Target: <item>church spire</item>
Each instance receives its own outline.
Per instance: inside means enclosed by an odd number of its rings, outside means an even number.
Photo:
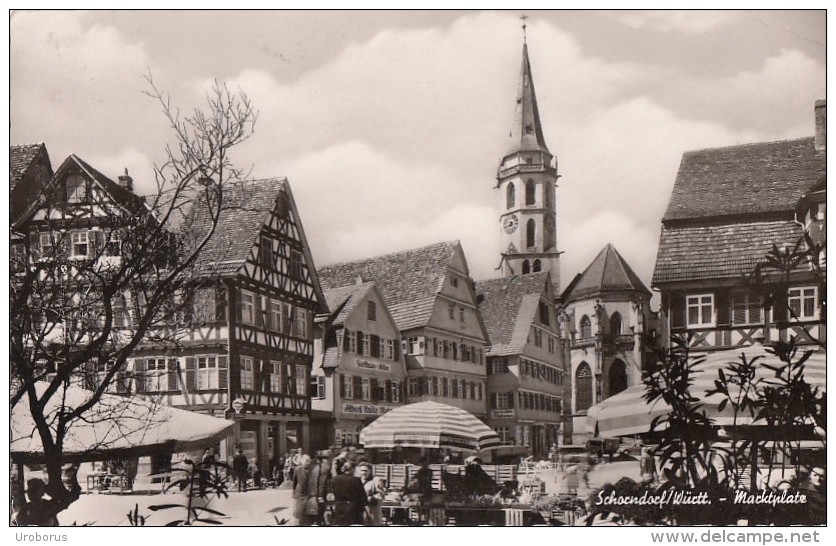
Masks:
[[[510,144],[505,157],[524,151],[539,151],[550,154],[544,139],[538,108],[526,41],[524,39],[522,66],[516,99],[515,114],[510,136]]]

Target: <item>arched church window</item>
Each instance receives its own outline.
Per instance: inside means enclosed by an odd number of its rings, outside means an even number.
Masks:
[[[591,330],[591,322],[588,316],[584,315],[580,321],[580,339],[586,339],[592,337]]]
[[[535,205],[535,184],[533,180],[527,180],[525,188],[525,205]]]
[[[590,366],[585,362],[581,362],[576,371],[576,379],[575,383],[576,391],[576,411],[585,411],[592,405],[593,395],[593,379]]]
[[[507,190],[506,197],[506,208],[509,209],[513,208],[515,205],[515,187],[513,183],[509,183]]]
[[[536,224],[534,219],[528,219],[526,226],[526,243],[527,247],[535,247]]]
[[[622,327],[622,319],[620,314],[616,312],[612,316],[610,320],[610,331],[612,335],[620,335]]]
[[[532,271],[535,272],[540,272],[541,270],[541,262],[539,259],[535,259],[532,266]]]
[[[522,272],[523,274],[527,274],[531,272],[530,264],[529,260],[524,260],[522,266]]]

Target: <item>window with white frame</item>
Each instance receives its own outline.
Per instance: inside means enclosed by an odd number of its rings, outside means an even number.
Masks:
[[[361,382],[362,399],[367,401],[371,399],[371,385],[370,378],[364,377]]]
[[[340,377],[340,392],[341,398],[346,399],[354,399],[353,386],[353,380],[352,376],[343,374]],[[410,392],[410,394],[416,394],[411,392]]]
[[[731,320],[733,325],[755,324],[763,323],[763,301],[761,296],[750,292],[736,292],[731,294],[730,301]]]
[[[302,338],[307,338],[307,330],[308,314],[306,309],[297,306],[294,310],[294,328],[293,335]]]
[[[85,201],[87,196],[87,185],[84,179],[80,176],[72,176],[66,180],[66,199],[68,203],[80,203]]]
[[[215,356],[197,356],[197,390],[215,389],[219,388],[219,379],[218,364]]]
[[[454,303],[450,303],[448,306],[448,315],[450,319],[455,320],[456,305]]]
[[[386,342],[387,340],[383,338],[378,338],[378,353],[379,358],[387,358],[386,355]]]
[[[241,356],[240,359],[240,384],[242,389],[250,390],[254,390],[254,360],[250,357]]]
[[[269,300],[269,318],[270,330],[278,332],[282,332],[282,302],[274,300]]]
[[[424,337],[421,336],[409,337],[409,353],[413,355],[419,355],[424,354]]]
[[[460,322],[465,322],[465,308],[461,306],[459,308],[459,318]]]
[[[797,288],[792,288],[788,290],[788,305],[791,312],[791,318],[798,319],[811,319],[817,317],[817,291],[816,287],[799,287]]]
[[[534,342],[535,346],[540,347],[542,347],[542,331],[537,328],[534,328]]]
[[[346,339],[345,344],[347,352],[356,353],[357,351],[356,341],[356,337],[354,332],[349,330],[345,330],[344,334]]]
[[[419,396],[421,393],[421,382],[423,378],[418,378],[414,377],[408,379],[407,382],[408,394],[411,396]]]
[[[71,234],[71,257],[88,257],[90,252],[89,235],[87,231],[73,231]]]
[[[46,257],[50,256],[53,252],[54,246],[53,237],[53,233],[39,233],[39,245],[41,256]]]
[[[499,437],[500,444],[507,445],[511,443],[510,432],[509,427],[505,426],[499,426],[494,429]]]
[[[509,409],[513,407],[511,400],[513,396],[513,392],[504,392],[500,393],[497,393],[497,409]]]
[[[358,353],[364,356],[370,356],[370,338],[371,338],[370,334],[365,334],[361,332],[357,332],[359,350]]]
[[[384,341],[386,345],[385,350],[385,358],[391,360],[395,360],[395,340],[392,339],[388,339]]]
[[[254,324],[254,318],[255,314],[254,305],[254,296],[252,293],[242,290],[240,293],[240,300],[241,322],[244,324]]]
[[[307,377],[306,368],[304,365],[295,365],[295,376],[296,394],[302,396],[307,396],[307,389],[308,381]]]
[[[277,361],[270,361],[268,369],[269,376],[268,380],[270,392],[275,393],[281,393],[281,363]]]
[[[711,326],[714,324],[713,311],[713,306],[714,298],[713,294],[699,294],[697,295],[689,295],[686,299],[686,308],[687,326],[691,327],[696,326]]]
[[[145,358],[145,392],[162,392],[168,390],[168,359],[164,358]]]
[[[326,376],[316,376],[316,399],[324,399],[327,397],[326,380]]]

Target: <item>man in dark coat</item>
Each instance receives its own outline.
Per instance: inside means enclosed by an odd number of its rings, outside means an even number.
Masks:
[[[339,474],[331,479],[331,487],[334,497],[334,511],[332,523],[338,526],[362,525],[365,508],[368,502],[367,494],[360,479],[354,476],[354,462],[349,460],[342,466]]]
[[[294,517],[296,517],[299,526],[304,526],[311,525],[313,521],[313,517],[308,514],[308,501],[312,494],[315,494],[315,490],[311,490],[310,470],[311,466],[311,457],[305,454],[299,458],[300,464],[295,467],[292,479],[294,506]]]
[[[248,462],[246,457],[243,453],[242,448],[238,447],[232,461],[232,466],[233,474],[237,482],[237,490],[245,492],[247,491],[248,470]]]

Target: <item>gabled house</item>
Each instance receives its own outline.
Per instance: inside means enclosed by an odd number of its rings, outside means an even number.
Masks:
[[[409,403],[430,400],[459,407],[481,418],[486,415],[486,393],[485,354],[488,336],[477,307],[473,284],[461,245],[457,241],[442,243],[359,261],[323,267],[318,271],[324,289],[342,288],[361,282],[374,281],[387,304],[401,336],[401,348],[408,372],[407,399]]]
[[[233,443],[241,446],[249,459],[257,458],[262,465],[272,456],[300,446],[307,451],[310,444],[310,406],[309,387],[313,357],[313,319],[326,308],[300,217],[288,181],[282,177],[242,182],[225,189],[224,198],[228,207],[222,212],[216,229],[194,265],[193,279],[199,284],[191,306],[195,326],[178,338],[177,345],[145,343],[134,359],[134,371],[144,379],[139,390],[156,396],[167,404],[235,420]],[[211,221],[208,209],[195,204],[187,224],[204,234]],[[221,441],[221,457],[230,457],[234,446]]]
[[[358,445],[360,431],[378,417],[405,403],[406,370],[400,344],[401,335],[381,293],[373,281],[323,291],[330,313],[318,319],[315,329],[314,362],[312,376],[312,436],[316,448],[323,449],[333,445]]]
[[[571,376],[571,393],[568,399],[566,437],[573,443],[582,443],[586,436],[586,412],[589,407],[640,382],[650,338],[655,336],[657,315],[650,310],[651,293],[623,257],[612,244],[607,244],[580,275],[576,276],[560,297],[559,315],[566,345]]]
[[[662,222],[660,241],[652,283],[653,287],[661,292],[663,309],[671,335],[690,335],[690,347],[697,352],[741,347],[795,335],[801,342],[813,345],[825,339],[824,281],[809,261],[801,261],[790,273],[780,301],[765,302],[762,290],[755,289],[747,282],[773,248],[786,253],[804,242],[804,230],[813,230],[816,237],[822,237],[826,214],[826,102],[818,101],[815,108],[815,136],[793,140],[750,144],[687,152],[683,156],[670,200]]]
[[[546,456],[551,446],[557,444],[560,433],[564,392],[569,383],[564,381],[565,373],[554,303],[553,283],[549,271],[481,281],[476,283],[477,302],[490,337],[490,346],[487,352],[488,409],[487,424],[496,430],[504,444],[527,446],[533,455]]]
[[[45,144],[39,143],[37,144],[11,145],[9,149],[10,185],[10,212],[9,216],[10,222],[14,223],[37,198],[53,176],[53,172],[50,160]]]

